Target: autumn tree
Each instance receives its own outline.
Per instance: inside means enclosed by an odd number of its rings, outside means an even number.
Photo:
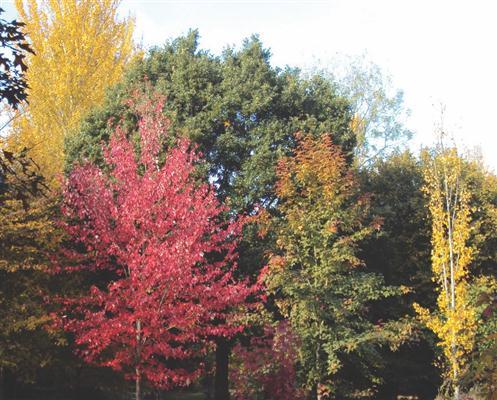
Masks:
[[[133,22],[129,19],[121,21],[117,18],[119,0],[72,0],[54,1],[16,0],[15,5],[24,24],[23,30],[29,33],[30,43],[35,54],[30,54],[26,61],[29,68],[26,74],[28,89],[29,105],[20,112],[13,125],[14,135],[13,140],[19,148],[28,147],[32,157],[40,166],[42,171],[50,183],[54,183],[54,175],[62,171],[64,159],[64,139],[73,132],[89,109],[102,101],[105,89],[120,80],[124,69],[132,54],[132,42]]]
[[[48,253],[56,248],[60,237],[54,222],[54,216],[56,212],[55,202],[37,165],[28,154],[28,150],[12,151],[2,136],[0,143],[0,314],[2,318],[2,325],[0,329],[0,400],[12,394],[8,390],[17,383],[32,382],[42,369],[52,365],[57,356],[54,350],[61,338],[53,332],[49,332],[44,328],[50,318],[45,296],[48,292],[50,280],[47,273],[49,261]],[[0,19],[0,42],[1,46],[0,65],[0,99],[14,109],[18,109],[26,99],[27,84],[25,79],[26,67],[25,60],[27,53],[33,53],[25,34],[21,29],[25,24],[14,20],[10,22]],[[10,118],[0,129],[2,130],[11,122]]]
[[[132,139],[128,139],[123,129],[117,128],[111,138],[109,146],[104,148],[104,166],[100,167],[90,163],[76,166],[65,182],[63,212],[66,218],[65,231],[85,251],[67,255],[78,265],[69,268],[97,273],[106,271],[110,281],[92,286],[84,296],[65,300],[65,313],[61,319],[63,327],[74,334],[81,355],[86,361],[123,371],[126,377],[135,380],[137,400],[141,400],[142,380],[161,388],[190,385],[198,376],[202,368],[197,359],[206,353],[208,343],[218,337],[229,338],[244,329],[231,310],[243,307],[249,295],[253,294],[256,287],[234,279],[237,255],[235,249],[240,236],[241,222],[232,215],[227,219],[222,217],[228,210],[217,201],[213,186],[196,180],[196,165],[201,161],[186,138],[179,139],[164,157],[161,151],[166,140],[169,122],[163,115],[163,98],[154,98],[130,103],[139,117],[139,157],[135,157],[135,147]]]
[[[233,350],[233,366],[230,371],[230,378],[232,385],[235,400],[256,399],[283,400],[291,399],[296,400],[302,400],[306,398],[308,393],[299,386],[297,365],[298,361],[298,337],[292,331],[287,320],[281,320],[265,326],[261,335],[252,335],[246,344],[237,343]]]
[[[423,194],[425,164],[422,158],[409,152],[403,152],[378,159],[361,172],[362,190],[371,194],[371,212],[383,220],[381,232],[367,239],[361,246],[361,256],[371,270],[383,275],[387,285],[403,285],[407,291],[405,295],[388,299],[372,309],[372,313],[381,317],[398,318],[405,315],[417,317],[411,303],[416,302],[428,309],[435,310],[437,306],[437,282],[432,281],[431,256],[431,237],[432,229],[429,206],[429,198]],[[472,233],[467,244],[478,249],[472,256],[471,273],[475,278],[469,282],[469,298],[478,318],[474,347],[462,381],[462,386],[467,387],[474,385],[490,389],[487,370],[496,358],[489,358],[494,320],[481,315],[493,298],[492,285],[487,284],[494,281],[497,260],[495,250],[497,243],[497,180],[495,174],[488,170],[477,157],[465,157],[462,161],[466,191],[471,194],[470,200]],[[384,349],[382,357],[384,364],[381,374],[383,381],[378,396],[389,398],[402,394],[416,395],[421,398],[434,398],[441,384],[440,369],[436,367],[436,358],[440,353],[436,336],[432,331],[419,329],[424,327],[420,324],[413,333],[412,339],[394,352]]]
[[[49,262],[48,253],[55,251],[59,242],[59,235],[53,219],[55,212],[55,203],[44,185],[43,180],[37,167],[23,151],[19,154],[0,149],[0,314],[2,318],[0,329],[0,399],[4,399],[4,384],[8,377],[15,376],[18,382],[33,380],[40,368],[50,364],[53,359],[53,346],[56,336],[50,334],[43,328],[50,320],[49,314],[44,297],[47,293],[49,280],[47,274]]]
[[[103,105],[95,108],[82,123],[79,134],[72,136],[67,144],[67,170],[77,160],[88,159],[102,163],[101,142],[108,141],[113,129],[108,123],[111,118],[114,125],[122,120],[131,133],[136,128],[136,117],[122,101],[138,87],[143,89],[149,86],[168,97],[163,113],[171,120],[173,135],[188,137],[202,152],[206,161],[204,177],[214,183],[220,200],[236,212],[251,213],[258,204],[274,210],[276,202],[274,186],[276,180],[275,169],[278,158],[291,152],[295,144],[292,132],[300,130],[316,135],[326,132],[334,132],[334,138],[350,159],[355,141],[350,128],[349,103],[337,94],[331,82],[319,76],[305,77],[298,70],[289,68],[282,70],[271,66],[271,53],[256,36],[246,40],[239,48],[229,47],[218,57],[199,47],[199,32],[192,31],[188,35],[169,41],[163,46],[154,48],[126,74],[122,82],[110,90]],[[252,226],[246,224],[239,250],[239,272],[245,275],[256,275],[265,263],[264,254],[268,247],[268,240],[261,240]],[[217,396],[219,400],[228,396],[227,366],[230,344],[219,343],[216,360],[224,360],[220,369],[223,397]]]
[[[474,308],[469,304],[468,291],[469,268],[476,250],[469,245],[471,225],[470,193],[467,187],[463,170],[464,164],[455,147],[445,147],[442,137],[434,155],[425,153],[425,192],[428,196],[432,225],[432,260],[433,280],[437,283],[439,292],[437,303],[437,310],[432,312],[416,304],[414,305],[422,321],[438,336],[447,367],[447,377],[455,399],[460,399],[460,378],[467,361],[468,354],[473,348],[476,329],[476,317]]]
[[[294,156],[283,158],[277,167],[278,180],[276,192],[278,196],[280,217],[269,218],[268,228],[276,237],[277,248],[272,255],[268,266],[267,283],[281,314],[288,320],[301,341],[300,360],[306,378],[304,383],[320,398],[372,394],[375,386],[370,380],[374,374],[376,349],[379,343],[389,343],[389,323],[370,320],[367,315],[372,302],[396,294],[395,288],[384,286],[382,277],[368,271],[357,255],[358,244],[380,226],[380,221],[367,222],[369,203],[368,197],[360,195],[356,179],[348,166],[345,158],[339,147],[333,144],[329,135],[325,135],[318,139],[307,136],[301,138]],[[399,330],[396,334],[399,341],[402,334]]]

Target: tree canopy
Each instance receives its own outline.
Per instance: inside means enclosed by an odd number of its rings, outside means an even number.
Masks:
[[[64,314],[61,318],[62,326],[74,334],[85,360],[126,372],[126,376],[136,381],[136,400],[141,400],[141,380],[145,379],[155,386],[166,388],[188,385],[199,377],[202,363],[187,365],[187,361],[206,354],[208,341],[216,337],[230,337],[244,329],[229,312],[245,305],[249,296],[254,294],[256,287],[244,281],[235,281],[236,247],[241,231],[242,221],[232,217],[226,222],[220,215],[226,211],[218,202],[210,185],[196,182],[194,171],[199,159],[186,138],[181,138],[167,153],[161,164],[161,144],[167,137],[169,122],[162,114],[163,101],[160,97],[153,100],[135,98],[130,100],[139,116],[140,157],[136,160],[132,143],[118,126],[104,152],[105,170],[89,163],[75,167],[69,176],[64,189],[63,213],[66,219],[65,230],[76,244],[81,244],[85,250],[69,253],[69,258],[77,264],[69,269],[96,271],[107,270],[112,277],[108,283],[101,282],[92,286],[87,294],[64,300]]]
[[[117,82],[121,78],[125,66],[130,60],[133,49],[132,36],[133,20],[120,21],[117,16],[118,0],[72,0],[54,1],[16,0],[16,6],[23,24],[23,31],[29,32],[30,44],[34,52],[25,59],[29,67],[25,75],[28,86],[27,93],[30,103],[14,118],[12,143],[20,149],[26,147],[30,149],[30,155],[40,166],[49,183],[54,185],[56,175],[62,171],[64,160],[64,138],[79,125],[83,116],[94,106],[103,100],[104,92],[107,87]]]
[[[349,128],[350,115],[348,102],[336,94],[332,84],[319,76],[304,79],[295,68],[282,70],[271,66],[269,52],[256,36],[246,40],[240,49],[228,48],[218,57],[198,48],[198,32],[192,31],[186,36],[170,41],[162,47],[153,48],[144,59],[131,68],[124,80],[110,91],[103,106],[95,108],[84,121],[79,132],[70,138],[67,143],[68,165],[79,159],[98,159],[100,155],[99,142],[108,140],[112,127],[107,125],[110,118],[116,122],[124,116],[130,131],[136,127],[136,120],[122,101],[138,87],[153,88],[166,96],[168,100],[163,113],[171,120],[171,130],[177,134],[186,136],[198,146],[208,163],[208,176],[215,184],[222,199],[229,199],[230,205],[238,210],[250,210],[256,203],[270,205],[275,200],[273,188],[275,177],[274,168],[279,157],[288,154],[294,146],[293,132],[304,131],[317,135],[326,132],[333,132],[335,143],[343,145],[345,154],[351,154],[355,139]]]
[[[24,24],[16,20],[9,22],[3,19],[0,19],[0,99],[5,99],[10,106],[17,108],[26,98],[27,83],[25,77],[27,66],[25,62],[26,55],[33,52],[22,29]],[[0,7],[0,14],[5,10]]]

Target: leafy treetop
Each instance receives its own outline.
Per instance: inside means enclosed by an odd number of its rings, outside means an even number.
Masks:
[[[235,309],[242,307],[257,287],[234,278],[237,254],[235,250],[244,219],[222,218],[227,209],[219,204],[212,186],[195,180],[195,165],[200,162],[198,153],[190,149],[191,143],[182,137],[169,149],[164,160],[161,154],[162,143],[167,137],[169,121],[162,115],[163,97],[152,100],[136,99],[128,103],[139,116],[139,158],[135,156],[134,145],[121,128],[117,128],[103,154],[105,168],[88,163],[74,167],[65,184],[63,212],[66,219],[65,230],[84,250],[84,255],[78,252],[67,253],[79,270],[99,272],[106,271],[110,279],[93,287],[83,296],[65,300],[66,314],[61,318],[64,328],[72,332],[85,360],[125,372],[127,377],[135,379],[138,389],[141,378],[161,388],[190,384],[199,374],[202,367],[192,361],[207,352],[206,342],[218,337],[230,337],[243,329],[243,324],[237,323]]]
[[[10,22],[0,19],[0,99],[5,99],[11,107],[17,108],[20,103],[26,99],[26,95],[27,83],[24,75],[27,69],[27,67],[24,61],[27,53],[34,53],[26,39],[25,33],[22,30],[24,23],[15,20]],[[0,14],[5,11],[0,7]]]

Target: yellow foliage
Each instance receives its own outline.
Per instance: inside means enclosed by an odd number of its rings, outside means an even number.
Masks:
[[[351,119],[350,124],[350,128],[354,133],[356,136],[359,145],[364,145],[364,143],[366,139],[366,121],[358,114],[360,113],[355,113]]]
[[[471,211],[469,205],[470,195],[465,185],[462,168],[463,164],[455,148],[446,148],[442,146],[434,157],[425,154],[425,183],[424,190],[429,200],[429,208],[432,220],[432,261],[433,279],[439,286],[439,295],[437,301],[438,311],[432,313],[416,304],[414,306],[422,322],[438,336],[448,367],[448,377],[452,383],[457,398],[459,376],[467,360],[467,354],[472,350],[476,331],[476,317],[474,309],[469,305],[468,290],[469,267],[475,252],[468,244],[471,232]]]
[[[103,100],[105,89],[116,82],[122,77],[123,71],[133,52],[132,36],[134,23],[131,19],[121,21],[117,20],[117,10],[120,0],[16,0],[15,3],[21,19],[26,25],[24,29],[28,33],[35,55],[30,55],[27,63],[29,67],[26,76],[29,85],[28,94],[29,105],[20,114],[13,127],[13,141],[16,146],[32,148],[30,156],[39,164],[44,175],[53,183],[55,175],[62,170],[64,158],[63,150],[64,138],[73,132],[89,109]]]
[[[45,270],[47,263],[47,254],[55,251],[59,242],[59,235],[55,223],[52,219],[54,206],[53,201],[41,197],[30,201],[30,206],[27,210],[23,208],[21,201],[12,199],[5,200],[0,208],[0,271],[11,273],[23,270]]]
[[[29,159],[16,155],[12,155],[16,162],[10,162],[10,157],[5,159],[10,169],[3,171],[3,189],[0,194],[0,313],[2,320],[0,327],[0,368],[4,367],[28,370],[49,361],[51,355],[47,353],[50,344],[50,340],[59,336],[57,330],[47,334],[44,328],[51,320],[50,311],[45,301],[50,289],[50,275],[48,271],[51,257],[60,246],[62,234],[56,223],[57,199],[40,185],[33,186],[39,177],[38,171],[29,164]]]

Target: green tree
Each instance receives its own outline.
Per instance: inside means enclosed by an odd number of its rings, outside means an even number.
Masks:
[[[251,209],[255,203],[271,204],[273,200],[274,168],[277,159],[290,151],[294,144],[293,132],[304,131],[313,133],[334,132],[334,142],[343,146],[346,153],[352,152],[355,141],[349,127],[350,119],[349,104],[345,99],[337,95],[331,83],[318,76],[304,79],[296,69],[281,70],[270,66],[270,53],[256,36],[244,42],[241,49],[227,48],[219,58],[198,47],[198,32],[192,31],[186,36],[171,41],[161,48],[153,48],[142,62],[138,62],[127,74],[124,80],[110,91],[103,106],[95,109],[82,124],[80,132],[67,141],[68,165],[81,158],[98,159],[101,140],[107,141],[112,128],[108,123],[109,119],[117,120],[124,117],[130,130],[134,130],[136,119],[123,102],[135,89],[148,90],[154,88],[168,97],[164,112],[171,120],[171,131],[178,135],[186,135],[199,147],[209,164],[208,174],[217,186],[222,199],[229,197],[233,207],[242,210]]]
[[[497,247],[497,175],[485,167],[485,165],[480,160],[469,157],[463,160],[463,168],[465,175],[467,189],[471,194],[470,201],[472,216],[473,230],[473,234],[470,239],[471,245],[479,250],[474,256],[472,270],[474,275],[491,276],[496,276],[497,254],[495,250]]]
[[[421,190],[424,182],[422,163],[419,158],[406,151],[375,160],[368,168],[361,171],[362,191],[371,194],[371,213],[382,220],[382,227],[378,233],[367,238],[361,246],[361,256],[370,270],[382,275],[387,285],[402,286],[405,295],[388,298],[375,306],[371,312],[379,319],[410,319],[414,324],[415,314],[412,309],[412,303],[417,302],[428,308],[434,307],[436,300],[435,287],[431,279],[430,256],[430,228],[427,201]],[[383,366],[380,373],[383,381],[377,394],[382,398],[394,398],[399,395],[416,395],[421,398],[434,398],[440,383],[439,374],[433,363],[435,359],[434,336],[422,330],[420,324],[415,324],[413,334],[409,341],[393,352],[386,348],[382,349]]]
[[[461,380],[463,386],[468,390],[471,388],[486,399],[493,400],[497,399],[497,369],[496,365],[497,355],[497,279],[493,276],[479,276],[474,281],[470,287],[469,292],[471,304],[474,306],[478,320],[474,350],[470,356],[468,368]]]
[[[334,141],[343,146],[345,152],[351,158],[355,140],[350,128],[350,113],[348,101],[337,95],[330,81],[317,76],[305,78],[295,69],[280,70],[271,66],[269,52],[256,36],[245,41],[240,49],[228,48],[218,57],[198,48],[198,32],[192,31],[188,35],[169,42],[161,48],[155,48],[129,71],[124,80],[110,91],[103,106],[96,109],[85,119],[79,132],[67,140],[68,169],[76,161],[86,158],[97,162],[101,160],[100,143],[107,140],[116,122],[122,120],[130,133],[136,132],[136,117],[123,102],[135,90],[147,91],[156,90],[167,97],[164,113],[171,121],[171,132],[179,136],[186,135],[202,152],[207,162],[206,175],[216,186],[220,199],[237,212],[252,213],[256,205],[274,208],[276,199],[274,191],[275,167],[278,158],[291,152],[294,146],[293,132],[304,131],[317,135],[326,132],[335,132]],[[248,275],[264,266],[264,251],[268,245],[257,237],[255,228],[247,227],[240,249],[240,271]],[[229,346],[219,342],[217,358],[217,387],[222,387],[223,394],[216,394],[219,400],[227,396],[227,361]],[[115,122],[108,124],[110,118]]]
[[[472,267],[472,274],[475,278],[470,282],[469,293],[470,301],[476,312],[477,320],[477,327],[474,348],[469,358],[469,363],[466,373],[462,378],[463,385],[468,389],[472,387],[480,391],[490,399],[497,399],[497,393],[496,384],[497,380],[497,368],[495,368],[497,357],[496,335],[497,331],[497,254],[495,250],[497,246],[497,176],[489,170],[477,159],[469,158],[465,163],[464,168],[467,188],[471,195],[471,205],[473,225],[473,233],[470,243],[479,250],[475,255]]]
[[[357,181],[338,146],[332,144],[329,135],[318,138],[304,137],[297,148],[295,156],[283,158],[279,164],[277,191],[279,206],[279,217],[270,218],[267,227],[277,238],[277,248],[271,257],[266,281],[281,314],[288,319],[301,341],[301,361],[305,376],[305,384],[313,390],[318,399],[325,398],[325,393],[334,398],[373,397],[378,382],[374,372],[378,364],[379,346],[401,341],[404,335],[409,334],[408,327],[387,321],[375,320],[368,315],[374,302],[399,293],[395,288],[385,286],[381,276],[368,270],[357,256],[359,243],[381,226],[380,221],[374,219],[368,223],[369,213],[369,198],[360,194]]]

